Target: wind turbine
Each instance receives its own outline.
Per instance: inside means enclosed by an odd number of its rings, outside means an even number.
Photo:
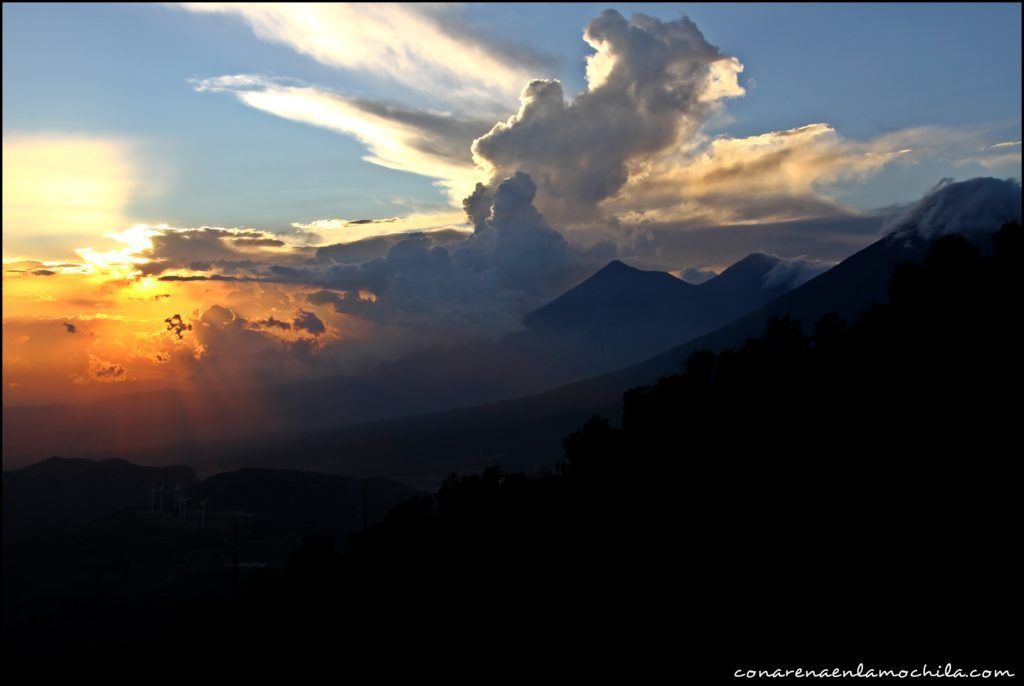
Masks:
[[[179,521],[183,523],[186,522],[187,508],[187,504],[191,499],[183,495],[181,499],[181,504],[180,517]]]
[[[206,506],[209,499],[204,499],[198,504],[200,505],[201,521],[201,528],[205,528],[205,520]]]

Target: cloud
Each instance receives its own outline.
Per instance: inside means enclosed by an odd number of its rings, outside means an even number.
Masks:
[[[997,143],[987,146],[980,148],[983,150],[1002,149],[1006,149],[1016,147],[1020,147],[1023,142],[1019,141],[1006,141]]]
[[[184,3],[183,7],[192,12],[225,13],[241,17],[260,39],[283,44],[328,66],[363,72],[390,79],[407,88],[473,106],[511,99],[539,65],[532,58],[519,63],[510,59],[511,46],[493,49],[459,24],[450,21],[451,11],[428,6],[389,4],[284,4]]]
[[[289,322],[281,321],[271,316],[263,320],[258,320],[250,322],[251,327],[256,329],[263,328],[276,328],[290,331],[293,325]]]
[[[762,223],[853,214],[828,191],[840,182],[863,180],[894,163],[909,164],[977,139],[973,133],[933,127],[910,128],[865,141],[847,140],[824,122],[744,137],[709,136],[705,130],[722,111],[724,101],[746,94],[738,79],[744,68],[738,58],[720,53],[687,17],[667,22],[636,13],[629,20],[610,9],[588,23],[583,38],[595,52],[587,58],[587,90],[570,101],[556,80],[536,79],[524,82],[518,112],[504,121],[464,117],[350,97],[292,80],[242,74],[195,81],[197,90],[230,93],[249,106],[355,137],[368,147],[366,161],[437,179],[453,204],[461,203],[472,226],[482,225],[496,184],[522,170],[537,184],[536,206],[580,246],[610,241],[627,250],[644,239],[645,223]],[[292,224],[309,231],[349,231],[353,240],[376,233],[459,225],[461,217],[451,212],[421,221],[326,219]],[[978,163],[994,169],[1018,154],[1007,140],[983,154],[955,152],[954,164]]]
[[[374,299],[360,297],[357,293],[345,291],[339,292],[327,290],[319,290],[307,296],[308,302],[313,305],[319,306],[330,305],[336,313],[360,315],[368,313]]]
[[[958,165],[976,164],[991,171],[1015,167],[1019,170],[1022,161],[1021,146],[1021,141],[1004,141],[979,147],[976,154],[967,156],[957,161]]]
[[[332,219],[321,219],[308,222],[294,222],[290,225],[296,229],[310,232],[333,244],[352,243],[377,237],[416,232],[444,232],[449,237],[453,231],[469,232],[465,213],[453,209],[426,213],[415,213],[401,217],[382,219],[371,219],[351,220],[338,218]]]
[[[636,168],[620,196],[604,206],[625,221],[690,222],[708,224],[766,223],[851,214],[850,210],[828,196],[825,190],[841,180],[864,179],[893,163],[912,163],[936,145],[944,144],[961,134],[949,130],[930,128],[907,129],[866,141],[848,140],[822,122],[787,130],[770,132],[741,138],[720,136],[690,153],[674,153],[650,159],[645,165]]]
[[[911,233],[915,232],[928,240],[952,233],[971,235],[993,233],[1007,222],[1021,222],[1021,185],[1019,180],[1013,179],[1002,180],[989,177],[982,177],[959,182],[946,178],[917,202],[885,221],[881,230],[882,235]]]
[[[292,322],[283,321],[271,316],[265,319],[248,321],[247,327],[251,329],[275,329],[281,331],[303,331],[313,336],[317,337],[326,332],[326,324],[313,312],[300,309]]]
[[[630,162],[669,148],[695,132],[712,111],[716,100],[743,94],[735,79],[742,65],[706,41],[694,23],[686,17],[666,22],[637,13],[628,21],[614,10],[607,10],[588,24],[583,39],[597,51],[587,61],[588,90],[568,103],[558,80],[533,80],[521,91],[519,111],[473,143],[474,160],[499,180],[523,170],[539,182],[538,203],[547,216],[563,221],[593,218],[599,202],[616,194],[627,183]]]
[[[353,137],[366,146],[370,152],[363,160],[388,168],[438,179],[455,197],[460,198],[471,190],[478,176],[470,152],[471,142],[490,128],[491,121],[413,109],[363,99],[349,98],[325,89],[307,85],[299,81],[276,79],[258,75],[231,75],[193,81],[198,92],[229,93],[246,105],[283,118],[317,126]]]
[[[317,317],[315,313],[305,310],[300,309],[294,318],[293,325],[296,330],[303,330],[315,337],[320,335],[326,332],[326,328],[322,320]]]
[[[114,265],[122,265],[129,274],[136,273],[146,276],[156,276],[172,270],[207,271],[214,269],[229,273],[256,268],[270,261],[287,263],[300,261],[313,254],[315,248],[293,241],[290,236],[281,236],[253,229],[225,228],[218,227],[178,228],[162,225],[156,226],[138,225],[126,232],[107,234],[127,247],[107,252],[100,259],[93,253],[80,252],[92,266],[101,269]],[[181,280],[190,276],[178,274],[174,280]]]
[[[814,259],[803,256],[788,258],[772,255],[778,261],[763,277],[762,284],[765,289],[791,290],[832,268],[837,263],[831,261]]]
[[[311,305],[330,307],[334,312],[360,317],[400,337],[414,334],[420,342],[464,336],[493,336],[519,327],[521,315],[563,290],[594,265],[593,261],[573,249],[559,233],[550,227],[532,203],[537,189],[529,175],[520,172],[497,184],[487,203],[488,208],[474,233],[456,240],[438,241],[430,233],[373,239],[375,244],[388,243],[386,253],[356,262],[355,257],[365,257],[364,245],[334,246],[318,250],[317,258],[301,268],[294,278],[320,288],[307,297]]]
[[[166,331],[171,331],[174,336],[179,340],[183,339],[185,332],[193,330],[193,325],[184,321],[180,314],[175,314],[165,319],[166,327]]]
[[[698,285],[713,278],[718,275],[716,271],[709,269],[704,269],[697,267],[688,267],[677,275],[683,280],[694,285]]]
[[[3,202],[2,213],[4,254],[32,253],[37,255],[49,252],[64,254],[69,240],[84,240],[129,223],[126,217],[128,204],[137,191],[141,180],[136,165],[134,147],[126,140],[69,134],[29,134],[5,132],[3,138]]]
[[[272,317],[256,320],[249,320],[230,307],[214,304],[193,320],[193,338],[172,355],[171,362],[181,369],[188,370],[208,383],[223,383],[227,380],[245,379],[261,383],[306,377],[325,370],[334,371],[330,367],[333,358],[323,358],[323,345],[319,340],[326,331],[326,325],[314,314],[300,310],[294,321],[286,326],[268,324]],[[308,335],[296,339],[293,334],[297,324]]]
[[[77,334],[77,328],[73,323],[64,322],[63,325],[68,333],[73,334]]]
[[[127,379],[127,371],[125,367],[120,364],[106,361],[90,355],[88,369],[90,378],[102,383],[113,383],[122,382]]]

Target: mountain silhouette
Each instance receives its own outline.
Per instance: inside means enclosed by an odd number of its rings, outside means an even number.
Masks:
[[[676,371],[695,350],[706,349],[715,351],[740,344],[762,332],[770,318],[789,315],[808,325],[830,311],[850,320],[872,303],[886,300],[889,279],[898,264],[920,260],[930,244],[921,238],[884,237],[825,272],[744,315],[677,346],[674,339],[638,363],[621,365],[619,369],[539,392],[522,393],[520,397],[383,420],[289,431],[262,439],[229,437],[169,445],[124,455],[136,459],[144,455],[146,463],[170,462],[187,453],[192,463],[212,472],[251,467],[311,469],[361,477],[382,476],[423,489],[434,490],[451,471],[467,472],[497,463],[505,468],[529,470],[551,466],[560,456],[559,439],[592,415],[620,416],[622,394],[631,387],[647,384]],[[519,353],[498,355],[493,349],[412,355],[385,374],[408,397],[423,398],[431,389],[477,383],[497,366],[505,377],[543,376],[558,378],[552,367],[591,364],[585,345],[600,349],[596,333],[576,335],[579,346],[568,346],[548,358],[544,333],[526,342],[503,343]],[[545,307],[600,312],[600,295],[619,291],[618,302],[630,302],[630,289],[649,289],[679,299],[693,295],[723,307],[740,301],[763,286],[764,278],[777,263],[771,256],[754,254],[698,287],[664,273],[639,271],[624,264],[610,264],[572,291]],[[540,329],[550,324],[542,313],[531,320]],[[602,316],[629,316],[625,305]],[[324,380],[321,392],[331,391],[331,382]],[[374,402],[372,392],[362,396],[368,404]],[[585,314],[571,320],[586,324]],[[345,394],[338,394],[338,403],[347,403]],[[575,364],[574,354],[586,359]],[[458,364],[461,374],[451,371]]]
[[[890,275],[887,304],[872,303],[849,322],[831,312],[807,325],[788,316],[770,317],[759,334],[718,353],[700,351],[674,373],[625,393],[619,427],[595,416],[564,438],[564,460],[537,474],[516,474],[495,467],[446,479],[434,496],[398,507],[385,521],[357,536],[343,555],[316,541],[303,546],[277,576],[263,578],[237,605],[194,608],[191,621],[236,627],[240,645],[305,656],[313,645],[359,645],[351,654],[374,668],[397,650],[429,658],[457,644],[474,674],[486,673],[505,654],[532,673],[564,667],[574,674],[623,670],[629,680],[678,668],[685,654],[686,676],[695,683],[735,683],[737,672],[755,665],[850,665],[865,659],[880,667],[958,664],[1018,672],[1014,612],[1020,605],[1014,463],[1005,448],[1016,440],[1016,392],[1022,377],[1018,342],[1023,234],[1018,224],[997,233],[989,256],[958,234],[937,238],[922,261],[900,265]],[[860,258],[859,265],[883,266],[892,241]],[[442,617],[449,623],[423,631],[422,618]],[[841,279],[818,287],[843,291]]]
[[[99,459],[111,456],[113,450],[137,463],[164,464],[180,461],[168,447],[182,447],[187,455],[201,453],[209,443],[238,441],[404,417],[527,396],[630,365],[707,332],[760,307],[791,287],[786,279],[769,281],[769,275],[784,262],[773,256],[754,253],[697,287],[664,272],[639,270],[616,259],[571,290],[524,317],[525,329],[500,339],[422,348],[361,374],[295,381],[256,389],[214,389],[201,392],[169,390],[122,394],[89,404],[70,406],[10,407],[3,410],[4,465],[19,466],[53,454]],[[228,464],[227,469],[254,464],[244,460]],[[259,402],[238,403],[238,397],[254,398]],[[194,408],[204,408],[198,421]]]
[[[752,312],[710,332],[619,370],[517,399],[390,420],[299,433],[258,444],[226,442],[200,448],[196,458],[223,465],[257,464],[334,470],[355,475],[382,475],[422,488],[436,488],[447,474],[496,464],[508,469],[529,470],[550,467],[560,456],[559,439],[594,414],[620,416],[622,395],[627,389],[656,381],[659,377],[675,373],[693,352],[704,349],[715,351],[738,345],[760,334],[769,320],[788,315],[808,326],[830,311],[850,321],[872,303],[886,301],[890,277],[898,265],[921,260],[931,243],[917,237],[884,237],[823,273]],[[752,284],[747,265],[717,286],[727,293],[731,282]],[[686,291],[712,285],[726,273],[699,286],[682,285]],[[624,273],[630,268],[615,266],[610,274]]]
[[[3,528],[5,540],[26,536],[48,530],[68,530],[80,527],[102,517],[130,508],[150,508],[152,489],[163,487],[163,496],[169,506],[174,488],[179,485],[189,487],[198,482],[195,472],[186,466],[145,467],[116,458],[99,461],[54,457],[18,470],[5,471],[3,475]]]
[[[673,345],[692,339],[763,305],[790,289],[790,282],[784,279],[771,282],[767,276],[784,261],[777,257],[759,253],[746,257],[711,279],[699,285],[690,284],[665,272],[640,270],[615,259],[588,279],[546,305],[526,315],[523,320],[526,330],[510,336],[498,346],[507,357],[527,357],[531,364],[544,366],[548,386],[614,369],[646,358]]]

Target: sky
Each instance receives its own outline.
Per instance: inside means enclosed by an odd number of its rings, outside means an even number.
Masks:
[[[884,219],[946,179],[1021,176],[1021,21],[1019,4],[851,5],[609,4],[443,5],[3,4],[3,119],[4,405],[93,398],[122,390],[359,371],[423,344],[463,337],[493,337],[517,328],[520,317],[616,257],[643,268],[712,273],[756,250],[818,262],[836,262],[875,239]]]

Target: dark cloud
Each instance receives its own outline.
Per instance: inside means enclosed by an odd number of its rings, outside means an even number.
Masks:
[[[362,299],[356,295],[349,292],[338,292],[326,290],[321,290],[307,296],[308,303],[318,306],[330,305],[336,312],[344,314],[366,315],[373,306],[373,301]]]
[[[296,330],[303,330],[315,337],[321,335],[326,331],[326,327],[322,320],[313,312],[300,309],[297,314],[292,324]]]
[[[33,275],[40,276],[52,276],[57,274],[57,272],[52,270],[46,269],[38,269],[31,272]]]
[[[168,275],[159,277],[158,280],[169,282],[216,281],[240,281],[244,282],[249,281],[264,281],[269,279],[254,277],[239,277],[227,275],[215,274],[210,276],[192,275],[185,276],[183,275]]]
[[[284,247],[286,243],[278,239],[266,238],[244,237],[238,237],[229,239],[233,245],[241,247]]]
[[[257,320],[246,320],[235,313],[233,316],[239,320],[245,328],[252,330],[260,330],[275,329],[283,331],[303,331],[313,336],[317,337],[326,332],[326,324],[313,312],[300,308],[291,322],[281,320],[271,316],[265,319]]]
[[[172,332],[179,340],[183,339],[186,331],[191,331],[193,328],[193,324],[184,322],[180,314],[174,314],[174,315],[165,319],[165,323],[167,324],[166,330]]]
[[[374,258],[384,256],[391,247],[409,237],[409,233],[401,233],[373,237],[351,242],[324,246],[317,248],[313,259],[314,263],[325,264],[335,263],[352,264],[360,263]],[[433,246],[447,246],[463,241],[467,233],[453,230],[439,230],[419,234],[427,237]]]
[[[275,328],[285,330],[292,330],[292,323],[287,322],[276,319],[272,316],[266,318],[268,319],[251,321],[249,325],[253,328]]]
[[[194,271],[209,271],[216,269],[222,272],[243,271],[262,267],[261,254],[267,254],[266,248],[282,248],[289,247],[287,243],[271,234],[259,231],[202,227],[194,229],[170,229],[158,230],[151,236],[152,248],[140,252],[141,256],[150,259],[147,263],[139,265],[139,272],[145,276],[155,276],[172,269],[188,269]],[[270,252],[267,258],[279,262],[290,262],[299,263],[313,254],[314,248],[292,245],[288,251],[280,250]]]
[[[92,358],[89,367],[90,372],[94,378],[102,382],[111,382],[124,381],[127,377],[127,371],[125,367],[119,364],[106,362]]]

